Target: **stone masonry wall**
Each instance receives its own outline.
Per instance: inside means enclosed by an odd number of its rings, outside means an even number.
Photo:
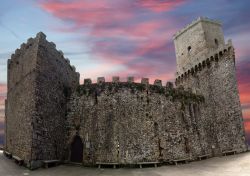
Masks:
[[[38,160],[55,159],[63,159],[64,153],[65,135],[66,137],[65,128],[66,102],[71,93],[79,85],[79,73],[75,72],[75,68],[69,64],[69,60],[64,58],[62,52],[55,49],[55,44],[46,40],[46,36],[42,33],[38,33],[36,38],[29,38],[26,44],[22,44],[20,49],[17,49],[8,62],[8,91],[6,105],[6,135],[6,140],[5,149],[11,153],[23,159],[27,166],[33,168],[37,167],[42,164]]]
[[[217,21],[216,21],[201,17],[196,20],[189,25],[185,28],[176,33],[174,37],[174,41],[176,53],[177,67],[177,76],[190,69],[202,61],[200,59],[205,57],[219,48],[225,45],[224,36],[222,31],[221,24]]]
[[[69,61],[63,57],[63,53],[55,49],[55,44],[46,40],[46,37],[43,33],[38,34],[39,38],[38,50],[37,57],[37,67],[36,88],[36,115],[33,119],[33,123],[34,125],[33,129],[32,142],[32,160],[50,160],[57,159],[64,160],[64,147],[66,134],[65,125],[66,105],[67,99],[70,95],[73,90],[79,85],[79,73],[75,72],[75,68],[70,65]]]
[[[189,157],[194,160],[198,155],[211,152],[206,149],[207,144],[205,139],[200,136],[199,127],[202,124],[199,113],[203,98],[181,89],[168,88],[154,85],[147,86],[139,83],[112,83],[86,84],[82,85],[73,93],[67,106],[68,115],[67,116],[67,126],[68,158],[70,158],[70,147],[75,135],[79,135],[84,143],[83,156],[83,163],[86,165],[91,165],[97,162],[116,162],[124,164],[136,163],[142,161],[165,161]]]
[[[236,150],[238,152],[246,151],[246,142],[244,130],[243,121],[237,85],[235,69],[235,59],[233,45],[226,45],[224,49],[208,58],[187,72],[182,74],[182,76],[178,77],[176,82],[177,86],[183,86],[186,88],[192,88],[194,92],[196,92],[204,96],[205,98],[204,106],[200,107],[201,114],[201,118],[204,119],[203,125],[205,130],[205,135],[210,145],[209,147],[213,150],[214,155],[220,155],[224,151]]]
[[[36,102],[35,97],[35,90],[36,68],[36,61],[37,45],[29,39],[26,44],[23,43],[20,48],[15,51],[15,54],[12,54],[11,59],[8,60],[8,90],[6,103],[5,114],[5,149],[9,152],[25,160],[26,164],[31,157],[32,129],[32,117],[35,113],[35,106]]]

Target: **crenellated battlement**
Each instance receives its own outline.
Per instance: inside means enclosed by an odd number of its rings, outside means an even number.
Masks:
[[[19,58],[23,56],[26,52],[30,52],[36,54],[37,50],[38,52],[38,47],[39,45],[43,45],[49,48],[54,49],[58,52],[58,54],[63,61],[65,61],[65,64],[69,65],[72,69],[74,72],[75,70],[75,66],[71,65],[69,59],[64,57],[64,53],[60,50],[58,50],[56,49],[56,45],[54,42],[50,42],[46,40],[46,36],[44,33],[40,32],[38,32],[35,38],[29,38],[26,43],[22,43],[20,46],[20,48],[16,49],[14,54],[11,55],[11,59],[8,60],[8,66],[10,69],[14,62],[15,63],[18,64],[19,62]]]
[[[212,61],[213,62],[217,62],[226,55],[232,56],[233,57],[228,59],[235,59],[235,55],[233,45],[231,40],[228,40],[228,44],[224,45],[226,46],[221,47],[215,52],[210,54],[210,57],[202,59],[202,61],[187,71],[181,74],[182,75],[177,75],[176,81],[175,84],[177,85],[186,79],[190,76],[194,75],[195,73],[200,71],[206,68],[209,68]]]
[[[141,78],[141,82],[140,84],[146,85],[150,85],[149,82],[149,78]],[[112,83],[120,83],[120,77],[118,76],[113,76],[112,79]],[[97,80],[97,84],[100,84],[105,83],[105,77],[98,77]],[[87,85],[92,84],[92,80],[90,78],[86,78],[85,80],[84,78],[84,85]],[[162,80],[157,79],[155,80],[153,85],[160,86],[162,86]],[[127,76],[127,81],[125,82],[130,83],[134,83],[134,78],[133,76],[129,76],[128,78]],[[168,86],[173,88],[173,83],[171,82],[167,82],[166,86],[167,84]]]
[[[8,88],[6,106],[5,150],[23,160],[25,165],[33,169],[42,166],[42,160],[54,160],[81,163],[87,166],[95,166],[97,161],[101,163],[116,163],[120,165],[137,164],[141,162],[157,162],[166,161],[175,162],[181,159],[194,161],[205,156],[220,156],[228,152],[243,153],[247,148],[236,77],[234,48],[230,39],[226,45],[220,22],[206,18],[200,17],[174,35],[177,68],[175,85],[171,82],[164,83],[159,79],[151,80],[145,76],[138,81],[131,75],[124,81],[117,75],[113,76],[110,82],[103,77],[99,77],[95,80],[85,79],[83,84],[79,85],[79,75],[61,50],[57,50],[55,43],[46,41],[46,35],[41,32],[37,34],[35,38],[30,38],[18,48],[8,61]]]
[[[78,86],[77,90],[76,91],[80,96],[84,95],[89,96],[91,95],[96,96],[98,93],[98,96],[101,92],[105,92],[107,94],[114,94],[117,92],[127,90],[131,92],[131,93],[140,92],[146,92],[148,96],[149,95],[153,93],[164,95],[167,97],[171,96],[173,100],[178,99],[192,99],[199,102],[201,102],[205,99],[200,95],[195,94],[191,89],[185,89],[181,86],[177,88],[174,88],[174,86],[172,82],[167,82],[165,86],[162,86],[162,81],[157,79],[154,82],[154,84],[149,84],[149,79],[147,78],[143,78],[141,79],[141,83],[131,82],[132,77],[128,77],[126,82],[121,82],[119,81],[119,77],[115,76],[114,76],[112,80],[112,82],[105,82],[105,78],[103,77],[98,77],[97,79],[97,83],[92,83],[92,79],[84,79],[84,84]]]

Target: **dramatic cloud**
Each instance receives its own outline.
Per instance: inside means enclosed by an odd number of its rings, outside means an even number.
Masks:
[[[142,6],[151,10],[155,12],[161,12],[170,10],[184,3],[186,1],[182,0],[164,0],[166,1],[160,0],[137,0]]]
[[[132,74],[139,77],[157,77],[156,74],[158,74],[160,78],[165,80],[174,78],[174,69],[172,66],[175,62],[174,55],[172,54],[174,50],[172,42],[172,36],[176,31],[175,22],[170,19],[166,20],[164,14],[183,4],[186,1],[180,0],[176,1],[144,0],[130,0],[126,1],[118,0],[106,0],[102,1],[92,0],[85,0],[81,1],[77,0],[73,1],[63,1],[53,0],[51,1],[41,1],[40,6],[47,12],[64,21],[68,24],[67,28],[56,29],[61,32],[74,33],[83,33],[89,37],[81,42],[88,46],[89,46],[92,58],[108,63],[112,63],[109,67],[113,67],[122,65],[124,72],[118,71],[109,73],[105,72],[106,75],[114,74],[126,76]],[[168,74],[165,70],[172,71],[172,75]],[[93,75],[94,78],[99,75]]]
[[[17,13],[22,10],[27,11],[26,6],[29,9],[35,9],[39,8],[39,13],[34,13],[34,20],[30,14],[18,15],[25,19],[27,24],[23,26],[25,33],[34,26],[38,30],[43,30],[40,26],[36,26],[38,18],[39,23],[50,29],[45,29],[46,33],[58,39],[57,44],[61,41],[67,50],[64,50],[66,56],[73,60],[78,59],[78,63],[77,68],[81,74],[81,83],[83,78],[89,77],[96,81],[97,76],[104,76],[110,81],[112,76],[119,76],[123,78],[130,76],[135,76],[136,81],[140,81],[141,77],[149,77],[152,84],[155,79],[162,79],[164,83],[168,80],[173,81],[176,65],[174,48],[172,38],[173,34],[199,16],[207,16],[211,18],[218,19],[223,22],[223,27],[226,39],[231,37],[236,50],[237,76],[239,83],[239,89],[246,129],[250,140],[250,72],[249,49],[248,45],[250,38],[250,23],[248,19],[250,15],[249,7],[250,3],[248,0],[236,1],[221,0],[214,2],[207,0],[202,1],[186,0],[66,0],[44,0],[34,1],[29,0],[25,1],[16,1],[16,3],[7,1],[2,3],[0,17],[11,8],[16,12],[13,18],[5,20],[1,17],[0,22],[0,28],[6,29],[14,35],[12,30],[18,28],[19,34],[22,34],[20,26],[15,27],[22,22],[16,22],[17,18]],[[0,123],[3,122],[4,102],[6,95],[6,85],[4,82],[0,87]],[[5,69],[6,60],[4,60],[12,49],[7,48],[6,51],[0,51],[0,67]],[[35,16],[35,14],[41,15],[46,13],[47,22],[40,22],[40,16]],[[62,42],[61,36],[70,36],[70,41]],[[10,38],[6,38],[3,43],[1,48],[5,47]],[[34,35],[27,32],[27,36]],[[75,46],[79,49],[74,50]],[[13,22],[14,28],[10,22]],[[20,43],[15,44],[17,47]],[[27,26],[32,26],[27,29]]]

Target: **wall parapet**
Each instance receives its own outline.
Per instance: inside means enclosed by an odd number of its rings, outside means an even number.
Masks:
[[[8,63],[8,68],[11,68],[11,65],[14,63],[19,64],[18,59],[21,55],[25,54],[25,53],[28,49],[32,49],[36,50],[39,44],[39,42],[45,41],[48,46],[55,49],[59,54],[61,57],[65,62],[65,64],[69,65],[73,71],[75,71],[75,67],[72,65],[70,63],[69,59],[64,57],[64,53],[60,50],[57,50],[56,47],[55,43],[47,41],[46,39],[46,35],[44,33],[40,32],[38,33],[37,33],[35,38],[29,38],[26,43],[22,43],[19,48],[16,49],[14,54],[11,55],[11,58],[9,62]]]
[[[226,55],[226,54],[231,53],[232,57],[232,59],[235,59],[235,55],[233,45],[231,40],[228,40],[228,44],[227,44],[223,47],[218,49],[218,50],[213,53],[210,54],[210,57],[204,59],[199,63],[194,66],[187,71],[181,74],[176,75],[177,77],[175,81],[176,86],[184,80],[193,75],[197,72],[201,71],[205,68],[207,67],[208,69],[210,66],[211,62],[217,62]]]
[[[189,101],[198,102],[202,102],[204,101],[204,97],[195,93],[194,93],[189,89],[185,89],[181,86],[177,88],[174,88],[172,82],[167,82],[166,86],[162,86],[158,81],[157,84],[147,84],[143,83],[127,82],[102,82],[94,83],[89,79],[85,79],[84,84],[78,86],[76,90],[77,95],[80,96],[98,96],[102,93],[104,93],[110,95],[114,94],[120,91],[130,91],[133,95],[137,92],[145,92],[145,94],[149,95],[157,93],[155,94],[165,95],[163,96],[168,97],[172,100],[181,100],[184,102],[186,101],[191,102]]]

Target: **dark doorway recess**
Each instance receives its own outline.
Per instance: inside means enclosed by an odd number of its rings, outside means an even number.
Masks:
[[[76,135],[74,138],[73,142],[71,144],[71,155],[70,160],[71,162],[82,163],[83,159],[83,144],[81,139],[80,136]]]

